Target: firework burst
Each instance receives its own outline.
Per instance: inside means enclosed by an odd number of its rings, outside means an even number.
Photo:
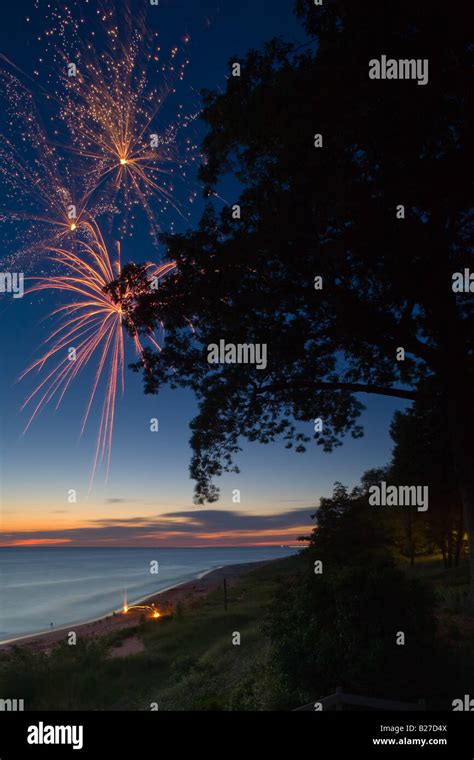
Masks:
[[[143,340],[160,350],[159,341],[152,331],[140,335],[133,322],[133,304],[148,280],[157,282],[175,268],[174,262],[158,265],[149,263],[138,267],[141,277],[121,280],[116,288],[114,284],[121,273],[120,244],[112,261],[101,231],[115,239],[131,235],[141,214],[146,221],[155,244],[166,220],[170,232],[178,215],[187,218],[196,195],[193,166],[200,156],[190,134],[198,110],[188,115],[177,99],[177,86],[182,82],[189,62],[186,51],[190,36],[184,35],[179,46],[162,51],[158,34],[146,18],[146,4],[140,1],[132,13],[129,0],[117,4],[94,2],[95,24],[87,0],[72,0],[66,5],[59,1],[36,7],[44,15],[44,30],[36,39],[41,51],[31,77],[3,57],[0,78],[4,109],[0,109],[0,175],[7,200],[0,212],[4,239],[9,228],[16,238],[3,246],[15,250],[9,261],[34,266],[46,255],[47,262],[28,291],[56,291],[67,294],[71,299],[51,313],[58,322],[46,342],[46,350],[21,376],[37,373],[40,379],[21,407],[31,410],[26,431],[38,413],[51,402],[59,406],[70,386],[84,368],[94,362],[98,363],[81,427],[82,434],[101,388],[105,387],[91,477],[91,485],[98,465],[105,461],[108,473],[117,393],[124,385],[124,332],[130,333],[137,355],[143,358]],[[73,361],[67,351],[74,346]]]
[[[48,247],[61,244],[62,236],[77,232],[83,221],[99,219],[102,227],[117,236],[131,235],[137,218],[144,213],[154,244],[166,220],[167,228],[172,231],[177,217],[188,218],[197,193],[193,178],[198,152],[189,128],[197,115],[197,111],[189,115],[177,100],[176,88],[183,80],[189,60],[184,52],[190,37],[185,35],[180,46],[165,52],[161,50],[158,34],[150,29],[143,6],[132,14],[129,3],[96,5],[96,24],[83,17],[83,3],[73,2],[65,6],[58,2],[47,6],[44,33],[37,38],[42,50],[32,78],[1,55],[0,81],[4,114],[0,116],[0,171],[5,199],[0,210],[4,250],[15,248],[15,241],[7,240],[10,229],[20,242],[15,258],[34,265]]]
[[[4,240],[4,248],[12,251],[6,262],[28,268],[40,262],[47,249],[65,242],[70,244],[86,222],[103,213],[115,213],[115,209],[109,204],[91,202],[93,187],[88,176],[74,172],[71,163],[49,140],[37,109],[33,95],[20,79],[5,69],[0,69],[0,79],[3,107],[3,128],[0,134],[0,174],[3,196],[0,218]]]
[[[85,221],[86,236],[77,242],[77,251],[55,246],[50,249],[49,258],[62,270],[60,274],[34,278],[34,283],[28,292],[43,291],[66,292],[74,297],[73,301],[54,310],[51,316],[59,319],[59,324],[48,337],[46,351],[21,375],[20,379],[34,371],[42,374],[42,378],[26,399],[21,409],[29,407],[31,411],[25,432],[43,407],[53,400],[59,406],[70,385],[89,362],[97,358],[97,368],[82,423],[81,435],[85,428],[101,378],[105,375],[105,390],[90,483],[92,485],[97,465],[106,460],[108,475],[117,390],[119,386],[124,390],[124,336],[125,328],[132,336],[135,350],[139,357],[143,355],[144,346],[130,316],[130,306],[139,293],[131,287],[123,288],[111,295],[110,286],[121,274],[120,249],[118,244],[116,258],[113,263],[98,225]],[[161,265],[150,263],[142,265],[148,287],[152,286],[176,267],[172,261]],[[162,348],[151,330],[145,337],[157,350]],[[140,293],[145,286],[142,281]]]
[[[48,44],[55,46],[51,56],[55,62],[55,84],[50,80],[59,108],[59,116],[65,128],[64,135],[55,127],[58,139],[63,141],[87,173],[94,188],[94,196],[114,203],[121,209],[121,215],[118,231],[121,236],[132,233],[137,211],[141,210],[148,219],[150,231],[155,241],[162,226],[160,218],[169,211],[186,219],[196,195],[190,176],[191,168],[198,158],[197,147],[193,142],[188,128],[198,113],[186,114],[182,104],[176,102],[176,88],[183,80],[189,61],[184,52],[190,36],[183,36],[181,46],[162,52],[158,32],[152,31],[143,8],[133,13],[125,2],[118,11],[112,6],[98,4],[97,9],[97,29],[88,26],[88,35],[84,34],[83,21],[79,9],[56,12],[48,37]],[[151,81],[159,82],[153,87]]]

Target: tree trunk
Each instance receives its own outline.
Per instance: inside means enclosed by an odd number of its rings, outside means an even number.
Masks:
[[[455,297],[447,285],[451,278],[452,270],[446,257],[441,267],[440,278],[432,293],[434,300],[431,305],[433,320],[438,333],[440,344],[440,353],[437,372],[442,384],[444,401],[440,411],[447,419],[443,420],[450,438],[453,463],[463,510],[463,522],[469,541],[470,584],[466,600],[466,613],[474,615],[474,559],[473,555],[474,539],[474,410],[472,390],[473,381],[468,352],[470,337],[465,322],[461,319]]]
[[[462,520],[458,520],[456,540],[455,557],[455,566],[458,567],[460,563],[461,555],[463,540],[464,530]]]
[[[415,544],[414,546],[413,532],[412,515],[411,510],[407,512],[406,532],[409,558],[410,562],[410,566],[414,566],[415,562]]]
[[[473,440],[474,420],[472,396],[472,392],[469,386],[469,378],[464,358],[461,366],[452,365],[451,370],[452,380],[450,384],[447,407],[448,421],[451,438],[454,466],[458,482],[463,508],[464,525],[469,539],[470,587],[466,601],[466,611],[474,616],[474,560],[473,556],[474,536],[474,445]]]

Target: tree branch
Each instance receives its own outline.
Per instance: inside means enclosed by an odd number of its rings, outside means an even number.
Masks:
[[[386,387],[370,384],[347,383],[341,382],[323,382],[296,381],[283,384],[274,384],[262,387],[256,392],[259,394],[264,393],[285,391],[290,389],[313,390],[325,390],[329,391],[342,390],[359,393],[367,393],[379,395],[383,395],[411,400],[415,400],[417,396],[417,392],[404,389],[399,389],[391,387]]]

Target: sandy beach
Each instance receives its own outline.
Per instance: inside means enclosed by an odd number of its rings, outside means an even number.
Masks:
[[[178,603],[184,606],[191,604],[218,588],[223,588],[223,582],[225,578],[229,589],[243,575],[259,566],[262,566],[276,560],[264,560],[255,562],[229,565],[213,570],[199,579],[194,579],[184,583],[156,593],[141,601],[141,605],[154,605],[158,611],[166,612],[173,609]],[[140,610],[130,610],[127,614],[113,613],[95,620],[78,624],[74,624],[58,629],[17,638],[11,641],[0,644],[0,651],[8,651],[14,646],[20,646],[31,651],[48,651],[58,643],[67,639],[69,632],[74,631],[78,637],[85,637],[89,638],[106,635],[124,629],[137,627],[144,612]],[[130,645],[122,644],[118,657],[138,651],[137,642],[133,642],[130,637]]]

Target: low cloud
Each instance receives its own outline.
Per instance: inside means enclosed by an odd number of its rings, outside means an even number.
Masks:
[[[300,535],[308,535],[314,524],[310,517],[315,507],[302,507],[292,510],[270,514],[253,514],[241,511],[221,509],[192,509],[165,513],[160,515],[113,518],[96,518],[86,527],[51,530],[14,532],[9,535],[8,545],[17,545],[24,542],[31,546],[33,542],[55,541],[77,546],[105,545],[110,546],[163,546],[244,545],[286,543],[294,543]]]

